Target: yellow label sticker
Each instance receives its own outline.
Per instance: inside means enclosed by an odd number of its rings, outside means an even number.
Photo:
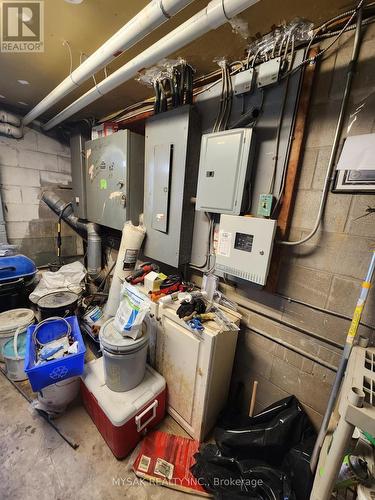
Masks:
[[[358,328],[363,309],[364,305],[362,304],[363,305],[358,305],[355,309],[352,320],[351,325],[348,332],[347,338],[347,342],[351,344],[353,341],[356,335]]]

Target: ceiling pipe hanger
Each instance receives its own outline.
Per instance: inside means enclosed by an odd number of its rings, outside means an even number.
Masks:
[[[91,77],[105,66],[121,53],[134,45],[195,0],[152,0],[149,4],[119,30],[81,64],[27,114],[23,119],[23,125],[27,125]]]
[[[117,87],[135,77],[140,70],[150,67],[177,50],[203,35],[209,31],[217,28],[247,8],[258,2],[260,0],[212,0],[207,6],[191,18],[138,55],[109,76],[68,106],[43,126],[43,130],[49,130],[65,120],[77,112]]]

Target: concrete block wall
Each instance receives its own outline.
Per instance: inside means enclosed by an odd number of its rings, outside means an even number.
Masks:
[[[258,410],[288,394],[295,394],[303,404],[316,426],[320,425],[341,352],[340,346],[344,343],[350,322],[284,299],[279,296],[255,289],[251,286],[230,284],[222,288],[233,299],[238,301],[244,317],[244,328],[240,334],[232,382],[233,392],[240,383],[244,390],[241,400],[244,412],[248,409],[253,381],[259,381],[257,404]],[[370,206],[375,207],[375,195],[330,193],[322,225],[317,235],[306,244],[293,248],[283,247],[281,272],[277,293],[317,306],[350,316],[353,312],[375,243],[375,214],[356,220]],[[315,81],[303,158],[293,219],[290,240],[297,239],[308,234],[315,221],[344,87],[346,67],[350,59],[354,34],[350,32],[344,35],[340,41],[338,50],[329,52],[320,65]],[[370,25],[365,31],[343,136],[347,135],[349,123],[351,135],[375,132],[375,25]],[[375,325],[375,294],[372,288],[362,320],[373,328],[361,326],[360,333],[372,337]],[[288,348],[285,344],[310,355],[311,359]]]
[[[37,265],[43,265],[56,259],[56,227],[57,217],[41,200],[41,194],[46,187],[58,191],[62,199],[70,200],[71,196],[70,184],[71,180],[70,148],[54,138],[49,137],[36,130],[26,127],[24,131],[24,137],[18,140],[0,136],[0,185],[2,202],[8,242],[17,245],[22,253],[35,260]],[[64,223],[62,228],[63,248],[63,255],[77,255],[77,250],[81,253],[81,246],[78,236]]]

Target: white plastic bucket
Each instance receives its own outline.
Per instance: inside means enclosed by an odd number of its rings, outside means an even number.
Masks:
[[[0,313],[0,361],[4,361],[3,353],[3,347],[6,342],[14,337],[14,335],[18,328],[21,328],[19,333],[23,333],[27,331],[28,326],[34,323],[34,313],[32,310],[23,308],[16,309],[7,311]]]
[[[12,340],[10,339],[3,345],[2,352],[6,367],[7,376],[14,381],[22,381],[28,378],[24,370],[24,363],[26,344],[26,331],[20,332],[21,328],[18,328],[15,333]]]
[[[107,387],[113,391],[118,392],[125,392],[132,389],[142,382],[145,374],[147,353],[149,338],[149,332],[144,324],[143,335],[139,338],[135,340],[131,338],[125,337],[114,328],[113,324],[114,318],[112,318],[103,324],[99,334],[100,342],[103,354],[104,376]]]
[[[73,377],[48,386],[38,392],[38,400],[46,410],[50,410],[58,413],[63,412],[68,405],[70,403],[75,399],[78,394],[80,385],[80,377]]]

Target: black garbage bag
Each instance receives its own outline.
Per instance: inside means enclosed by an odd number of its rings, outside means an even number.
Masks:
[[[229,457],[224,457],[216,445],[211,444],[201,447],[200,452],[195,455],[196,463],[191,469],[194,475],[205,489],[213,494],[215,499],[220,500],[242,500],[245,498],[251,500],[294,500],[295,497],[292,492],[291,485],[286,474],[281,470],[265,465],[254,464],[252,461],[243,460],[239,460]]]
[[[302,407],[294,396],[290,396],[273,404],[254,417],[250,417],[226,412],[220,420],[214,433],[215,441],[223,456],[239,459],[253,459],[271,465],[280,466],[285,456],[290,449],[315,434],[308,417]]]
[[[316,438],[315,434],[312,435],[289,450],[284,459],[282,466],[282,468],[286,473],[290,479],[292,487],[296,497],[296,500],[309,500],[313,484],[314,475],[312,473],[310,467],[310,461]]]

